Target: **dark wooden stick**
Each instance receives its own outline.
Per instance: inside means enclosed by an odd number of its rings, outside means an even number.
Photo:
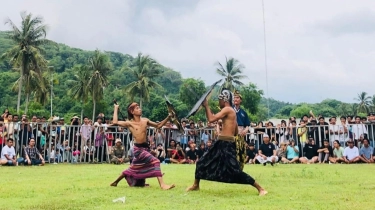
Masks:
[[[120,109],[118,110],[123,120],[125,120],[126,119]],[[117,100],[115,99],[114,98],[113,102],[116,106],[117,104]]]

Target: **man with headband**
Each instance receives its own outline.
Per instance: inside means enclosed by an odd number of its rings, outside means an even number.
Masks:
[[[129,120],[123,121],[118,121],[118,110],[119,106],[116,104],[114,109],[113,120],[113,124],[123,127],[128,128],[132,134],[134,139],[133,155],[134,155],[132,162],[130,166],[127,170],[123,171],[116,181],[111,184],[111,186],[117,186],[118,182],[125,178],[130,186],[135,186],[142,187],[146,186],[145,181],[146,178],[157,177],[160,187],[164,190],[172,189],[175,185],[166,185],[162,178],[162,174],[160,168],[160,162],[158,159],[148,152],[149,146],[147,143],[147,128],[150,126],[159,129],[166,123],[170,120],[171,114],[166,118],[162,121],[158,123],[153,122],[146,118],[141,118],[142,113],[141,109],[137,103],[131,103],[128,107],[127,111]]]
[[[222,119],[222,131],[218,137],[218,140],[211,147],[196,163],[195,180],[193,186],[187,188],[187,191],[199,190],[199,184],[201,179],[220,182],[229,183],[246,184],[251,185],[257,189],[260,196],[266,195],[267,193],[251,176],[242,171],[239,163],[236,158],[236,149],[235,136],[238,132],[236,117],[236,113],[233,108],[233,95],[229,90],[223,89],[219,96],[219,104],[221,111],[215,115],[211,112],[206,99],[202,104],[205,109],[207,120],[211,123]]]
[[[246,112],[242,109],[240,107],[242,101],[242,97],[238,90],[236,90],[234,94],[234,105],[233,107],[236,113],[237,122],[238,128],[238,134],[236,137],[236,144],[237,160],[239,161],[242,171],[244,166],[246,158],[246,146],[245,141],[246,135],[248,132],[250,128],[250,121],[248,116]]]

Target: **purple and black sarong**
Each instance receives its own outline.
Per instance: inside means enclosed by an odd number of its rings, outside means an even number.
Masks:
[[[147,143],[142,144],[134,144],[134,157],[130,166],[130,167],[122,172],[130,187],[137,186],[141,186],[141,187],[145,186],[145,179],[155,177],[163,177],[160,168],[160,161],[155,157],[149,153],[148,148],[149,147]]]

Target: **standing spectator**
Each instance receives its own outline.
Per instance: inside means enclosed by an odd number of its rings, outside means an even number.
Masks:
[[[165,133],[160,127],[159,129],[155,129],[154,139],[156,144],[158,145],[159,144],[163,144],[164,146],[165,140]]]
[[[354,141],[351,139],[347,142],[349,146],[344,149],[344,153],[343,156],[345,163],[349,164],[359,162],[360,160],[358,147],[354,146]]]
[[[20,126],[20,134],[21,146],[26,146],[28,142],[30,137],[31,137],[31,127],[29,123],[28,124],[28,120],[25,116],[22,120],[22,124]]]
[[[194,122],[190,122],[190,128],[188,132],[188,136],[189,136],[188,138],[193,140],[194,144],[196,141],[197,132],[195,128],[195,124]]]
[[[276,136],[276,140],[280,143],[284,142],[285,143],[287,142],[288,138],[288,130],[286,126],[286,121],[284,120],[282,120],[280,125],[279,123],[277,126],[276,132],[275,130]]]
[[[266,134],[263,134],[263,144],[261,144],[259,150],[259,154],[256,158],[259,162],[265,166],[267,162],[270,162],[272,166],[278,161],[278,158],[276,153],[276,149],[274,144],[270,143],[268,134],[264,133]]]
[[[1,155],[0,164],[3,165],[14,166],[18,165],[16,159],[16,155],[15,150],[13,146],[13,139],[9,138],[7,141],[7,145],[3,147],[1,151]]]
[[[366,137],[363,141],[363,144],[362,149],[361,147],[359,154],[360,152],[360,158],[363,162],[368,163],[374,163],[373,156],[373,146],[372,148],[369,144],[369,141]]]
[[[201,141],[205,143],[206,144],[209,139],[210,141],[210,135],[207,130],[204,130],[202,133],[201,137]]]
[[[319,146],[325,144],[323,143],[324,139],[328,139],[329,135],[328,137],[329,129],[329,124],[326,122],[325,121],[324,117],[320,116],[319,119],[319,125],[318,123],[319,129],[319,135],[315,138],[317,138],[316,140],[316,144]]]
[[[361,118],[358,116],[356,116],[355,119],[355,124],[352,125],[353,138],[354,140],[355,146],[358,146],[361,138],[365,138],[368,132],[366,127],[363,123],[362,125]]]
[[[299,141],[301,145],[301,147],[305,147],[304,146],[307,141],[307,128],[305,123],[302,119],[299,126],[298,130],[297,128],[297,133],[299,137]]]
[[[91,139],[91,136],[93,128],[89,123],[89,121],[88,117],[85,116],[83,119],[84,119],[84,123],[81,127],[80,130],[81,142],[78,141],[79,151],[83,151],[83,147],[84,148],[86,143]],[[72,138],[70,143],[72,143],[73,139]],[[83,159],[83,156],[80,158]],[[83,153],[80,155],[84,155]]]
[[[42,155],[41,155],[39,151],[35,146],[36,143],[34,138],[31,138],[29,142],[29,144],[24,150],[25,158],[19,158],[18,163],[22,163],[26,165],[38,165],[42,166],[46,163],[45,162]]]
[[[85,145],[84,148],[83,152],[85,156],[86,161],[89,162],[93,162],[94,158],[95,148],[96,147],[92,146],[90,141],[87,141],[86,147]]]
[[[106,161],[105,155],[108,153],[104,154],[106,150],[105,147],[106,140],[106,136],[104,132],[104,128],[105,127],[101,126],[97,128],[97,132],[95,138],[95,149],[96,153],[94,158],[96,161],[97,162],[101,162]]]
[[[70,162],[71,158],[72,158],[72,154],[71,147],[69,145],[69,141],[67,140],[65,140],[62,147],[63,153],[63,162]]]
[[[334,140],[338,140],[340,138],[339,135],[344,133],[344,131],[340,129],[342,129],[342,126],[341,128],[337,125],[336,124],[336,117],[331,117],[329,120],[329,125],[330,123],[329,128],[329,140],[332,145]]]
[[[339,130],[341,131],[339,135],[339,139],[338,139],[340,142],[340,144],[344,145],[348,138],[348,126],[346,120],[346,118],[342,116],[341,118],[340,116],[341,125],[339,125]]]
[[[307,144],[306,143],[303,149],[303,157],[302,157],[299,159],[301,163],[308,164],[312,163],[316,163],[318,160],[318,147],[319,146],[315,145],[315,141],[311,138],[309,138],[309,140]]]
[[[324,140],[324,145],[318,149],[319,158],[318,156],[319,163],[328,163],[329,158],[332,157],[333,157],[333,150],[329,143],[328,139]]]

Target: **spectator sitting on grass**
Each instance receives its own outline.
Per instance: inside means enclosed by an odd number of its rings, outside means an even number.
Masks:
[[[202,141],[197,151],[198,158],[201,158],[204,154],[206,151],[205,143],[203,142]]]
[[[186,162],[185,155],[184,151],[183,150],[179,144],[177,144],[176,151],[175,149],[172,153],[172,158],[171,156],[170,160],[172,163],[176,163],[181,164]]]
[[[272,167],[274,163],[278,162],[278,157],[277,157],[275,145],[269,142],[269,135],[265,133],[263,135],[263,144],[261,144],[259,150],[259,154],[256,158],[259,162],[265,166],[267,162],[271,162]]]
[[[15,166],[17,165],[16,156],[15,150],[13,146],[13,139],[9,138],[7,141],[7,145],[3,147],[1,151],[1,155],[0,164],[2,165]]]
[[[129,159],[126,159],[125,156],[125,147],[123,146],[122,145],[121,139],[117,138],[115,142],[115,146],[113,148],[112,146],[111,155],[111,163],[117,164],[121,164],[124,163],[129,162]]]
[[[329,141],[327,138],[325,141],[324,139],[323,145],[322,147],[318,149],[319,157],[318,159],[320,164],[323,162],[324,163],[328,163],[329,157],[332,157],[333,155],[333,150],[331,146],[329,145]]]
[[[280,147],[277,151],[277,155],[280,162],[281,161],[283,163],[287,163],[289,162],[286,157],[287,151],[287,147],[286,143],[282,142],[280,145]]]
[[[316,144],[315,146],[315,142],[313,138],[309,138],[309,140],[307,144],[306,143],[303,149],[303,157],[299,158],[300,162],[305,164],[316,163],[318,160],[318,148]]]
[[[333,156],[334,157],[330,157],[329,160],[332,163],[337,163],[344,162],[343,156],[344,150],[344,148],[342,148],[340,143],[339,140],[335,140],[333,144],[334,145]]]
[[[187,159],[187,163],[191,164],[195,164],[196,162],[199,158],[197,154],[196,146],[193,142],[191,145],[190,143],[190,149],[191,150],[187,151],[186,155]]]
[[[209,150],[211,148],[212,144],[212,140],[208,140],[206,146],[206,150]]]
[[[292,139],[291,138],[290,143],[287,147],[287,155],[288,163],[294,163],[298,162],[299,158],[299,150],[298,146],[295,145],[295,141]]]
[[[162,143],[159,143],[157,146],[156,151],[155,149],[156,154],[156,158],[158,158],[161,163],[164,162],[166,154],[165,155],[165,151]]]
[[[25,158],[20,158],[17,160],[19,164],[21,163],[25,165],[37,165],[42,166],[46,163],[45,162],[42,156],[39,151],[35,146],[35,139],[33,138],[31,138],[29,142],[29,144],[24,150]]]
[[[349,164],[359,162],[360,160],[359,152],[357,147],[355,146],[354,145],[354,141],[351,139],[350,138],[347,142],[349,146],[344,149],[343,157],[345,162],[345,163]]]
[[[254,143],[250,143],[247,148],[246,152],[246,156],[245,163],[254,164],[255,164],[256,157],[258,156],[258,150],[254,148]]]
[[[364,138],[363,143],[362,149],[361,147],[359,154],[360,152],[360,159],[365,163],[374,163],[374,160],[372,155],[373,153],[373,149],[369,144],[369,140],[366,138]]]

